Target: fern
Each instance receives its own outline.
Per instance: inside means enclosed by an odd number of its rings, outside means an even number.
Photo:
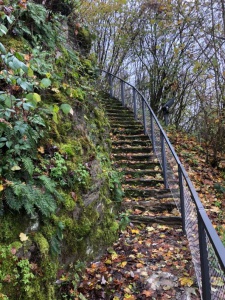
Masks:
[[[16,197],[15,196],[15,195],[12,188],[11,189],[10,187],[5,190],[5,197],[7,205],[13,210],[19,211],[23,205],[22,201]]]
[[[32,176],[34,171],[34,165],[30,157],[24,157],[21,159],[23,163],[25,169],[29,174],[30,175]]]
[[[41,181],[43,185],[47,190],[47,191],[51,193],[56,197],[57,197],[58,200],[62,201],[63,199],[63,198],[60,193],[56,190],[56,184],[53,180],[48,177],[44,175],[40,175],[42,176],[39,176],[39,178]]]
[[[55,191],[55,189],[56,185],[54,181],[53,181],[48,177],[44,175],[40,175],[42,176],[39,176],[39,178],[43,184],[46,189],[51,193],[54,193]]]
[[[56,210],[57,206],[56,200],[54,195],[59,193],[54,190],[55,186],[54,183],[49,182],[52,181],[45,176],[40,176],[45,181],[42,181],[48,185],[44,191],[42,186],[37,186],[33,184],[27,184],[20,182],[14,182],[11,186],[6,189],[5,194],[5,199],[7,204],[10,209],[20,211],[23,207],[28,215],[34,215],[37,209],[43,216],[48,216]],[[49,188],[51,191],[50,193]]]

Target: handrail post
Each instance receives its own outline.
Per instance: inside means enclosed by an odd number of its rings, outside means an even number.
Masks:
[[[112,74],[109,73],[108,76],[109,76],[109,80],[110,94],[111,99],[113,96],[113,85]]]
[[[125,102],[124,87],[124,82],[125,81],[121,80],[121,97],[122,105],[125,106]]]
[[[145,103],[143,97],[142,98],[142,114],[143,122],[144,130],[144,134],[146,134],[147,133],[146,122],[145,105]]]
[[[181,214],[182,218],[182,225],[183,233],[186,234],[185,217],[185,212],[184,195],[184,190],[183,179],[180,165],[178,163],[178,171],[179,181],[180,197]]]
[[[133,101],[134,115],[135,120],[137,120],[137,110],[136,95],[136,90],[133,86]]]
[[[163,174],[164,180],[164,185],[166,189],[168,189],[168,185],[167,172],[167,162],[166,158],[165,145],[164,137],[161,131],[160,132],[161,147],[162,163]]]
[[[198,229],[199,239],[200,259],[201,269],[202,289],[202,296],[204,300],[211,300],[211,286],[209,273],[208,256],[208,252],[206,239],[206,235],[203,223],[200,215],[198,210]]]
[[[152,113],[150,113],[151,128],[151,139],[152,143],[153,151],[156,155],[155,141],[154,126],[154,121]]]

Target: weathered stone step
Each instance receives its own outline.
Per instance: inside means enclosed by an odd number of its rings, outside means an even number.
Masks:
[[[117,110],[115,109],[110,109],[109,111],[109,108],[106,112],[107,116],[114,117],[132,117],[134,120],[134,113],[131,111],[127,110],[123,108]]]
[[[141,134],[143,131],[143,126],[140,126],[142,125],[136,123],[130,124],[126,124],[126,125],[118,123],[113,123],[115,124],[111,124],[111,129],[122,129],[126,130],[129,129],[130,131],[138,129],[141,130]]]
[[[142,141],[150,142],[149,139],[149,137],[142,132],[142,134],[122,134],[122,133],[117,135],[115,138],[116,140],[121,141],[131,142],[135,142],[139,143],[137,142]]]
[[[127,168],[135,170],[142,170],[146,169],[150,170],[155,168],[159,166],[159,164],[158,162],[150,161],[144,162],[146,161],[132,161],[122,160],[118,160],[113,162],[114,166],[120,171],[126,170]]]
[[[136,135],[143,134],[143,128],[138,127],[136,128],[131,128],[117,127],[113,127],[115,128],[111,128],[111,132],[115,135],[115,134],[126,135],[124,134],[128,135],[132,134]]]
[[[146,189],[128,188],[124,192],[124,196],[127,197],[132,198],[136,198],[141,197],[139,198],[151,197],[155,197],[159,199],[166,198],[166,197],[171,198],[171,194],[169,190],[163,189],[152,188]]]
[[[142,169],[144,170],[139,169],[135,170],[136,169],[130,169],[128,165],[128,168],[124,168],[124,169],[120,171],[124,173],[122,174],[129,176],[133,178],[138,178],[147,176],[151,176],[155,178],[160,176],[160,178],[163,174],[161,170],[147,169]]]
[[[142,147],[138,146],[134,147],[135,146],[123,146],[125,145],[121,146],[116,146],[116,148],[113,144],[112,149],[112,153],[142,153],[151,153],[153,155],[152,151],[150,150],[153,150],[149,147],[140,146]]]
[[[118,153],[113,154],[114,160],[118,161],[119,160],[127,160],[129,164],[129,162],[130,160],[135,161],[144,161],[146,162],[151,161],[156,158],[155,157],[154,154],[150,153],[131,153],[127,152],[129,153],[116,154]]]
[[[143,127],[143,125],[139,122],[137,122],[132,116],[132,119],[126,119],[122,118],[118,119],[114,120],[116,119],[113,120],[113,124],[110,125],[112,126],[120,124],[123,126],[133,124],[131,125],[135,124]]]
[[[154,186],[158,184],[162,184],[165,182],[162,180],[156,179],[152,179],[136,178],[126,178],[123,184],[123,188],[125,188],[127,186],[138,186],[143,187],[143,186],[145,187]]]
[[[128,147],[132,146],[147,147],[147,146],[151,148],[152,147],[150,141],[148,140],[116,140],[112,141],[113,148],[115,146],[125,147],[124,146]]]
[[[123,202],[121,206],[123,207],[121,208],[126,208],[138,209],[144,211],[147,209],[148,211],[157,212],[167,211],[170,212],[175,209],[176,209],[176,205],[173,199],[168,198],[168,200],[167,202],[154,199],[155,200],[145,200],[135,201],[131,199]]]
[[[163,224],[169,225],[167,224],[176,225],[181,225],[182,223],[182,218],[178,216],[146,216],[130,215],[129,218],[133,223],[154,224],[152,223]]]

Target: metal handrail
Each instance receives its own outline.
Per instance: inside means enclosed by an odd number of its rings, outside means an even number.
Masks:
[[[125,87],[130,87],[132,91],[132,107],[135,119],[138,119],[137,102],[137,96],[141,98],[142,115],[140,119],[144,127],[144,133],[148,135],[152,143],[153,149],[155,153],[158,157],[163,171],[164,182],[165,188],[169,188],[170,184],[168,178],[171,174],[171,169],[168,160],[169,155],[176,162],[178,170],[178,175],[173,171],[173,179],[177,180],[179,187],[179,200],[178,207],[181,213],[184,234],[185,232],[189,240],[192,256],[197,254],[197,259],[199,256],[199,266],[197,261],[194,265],[196,273],[198,273],[198,283],[202,299],[204,300],[225,299],[225,288],[222,287],[223,298],[217,298],[222,292],[212,287],[212,279],[219,278],[221,287],[221,280],[225,283],[225,248],[210,220],[187,173],[183,166],[160,123],[148,102],[145,98],[132,84],[109,72],[102,70],[108,77],[109,89],[110,97],[113,97],[116,87],[114,87],[114,81],[118,79],[119,83],[117,90],[121,90],[118,96],[124,107],[126,104]],[[193,253],[196,251],[194,243],[191,249],[191,239],[194,235],[189,228],[190,218],[192,218],[193,224],[197,225],[196,234],[198,237],[197,246],[198,248],[196,253]],[[156,128],[160,133],[160,152],[156,150],[156,135],[154,131]],[[146,113],[150,113],[150,130],[147,129],[148,125],[146,119]],[[211,267],[211,252],[214,254],[214,259],[213,263],[218,265]],[[193,208],[188,209],[189,205]]]

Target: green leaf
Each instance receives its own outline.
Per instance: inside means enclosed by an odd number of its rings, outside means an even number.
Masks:
[[[18,78],[17,80],[17,84],[20,85],[23,90],[32,91],[33,89],[33,85],[30,83],[26,81],[21,79],[22,78]]]
[[[68,114],[73,111],[71,106],[68,104],[62,104],[60,107],[60,109],[64,112],[62,113]]]
[[[53,120],[57,125],[58,123],[58,118],[56,113],[54,111],[53,114]]]
[[[41,80],[40,87],[42,88],[46,88],[50,86],[51,84],[51,80],[48,78],[44,78]]]
[[[36,108],[37,103],[41,101],[41,96],[39,94],[35,93],[30,93],[26,95],[26,99],[30,100],[28,101],[31,102]]]
[[[3,44],[0,42],[0,52],[4,54],[6,54],[6,50]]]
[[[1,37],[6,34],[8,30],[4,25],[0,24],[0,37]]]
[[[18,52],[16,52],[15,54],[14,52],[14,56],[20,61],[23,62],[24,60],[24,58],[22,54]]]
[[[59,111],[59,106],[58,105],[54,105],[52,110],[54,111],[52,112],[58,113]]]
[[[11,147],[13,143],[14,142],[8,141],[7,140],[6,145],[9,149],[10,147],[11,149]]]
[[[28,77],[33,77],[34,75],[33,71],[29,66],[27,73]]]

